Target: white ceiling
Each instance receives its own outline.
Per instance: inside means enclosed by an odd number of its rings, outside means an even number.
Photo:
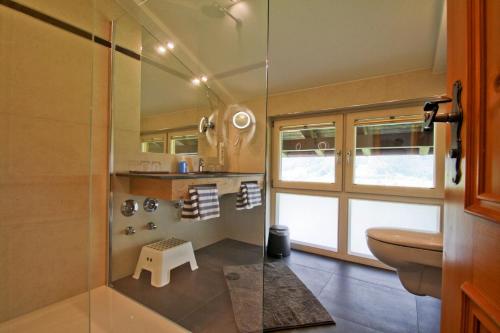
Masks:
[[[445,58],[446,33],[441,28],[443,0],[270,0],[269,15],[269,92],[274,93],[420,69],[433,69],[441,72],[446,65]],[[208,74],[210,88],[228,104],[265,95],[265,76],[267,9],[267,0],[242,0],[227,10],[242,22],[238,24],[232,18],[218,11],[213,4],[215,0],[149,0],[139,7],[133,0],[121,0],[127,9],[160,41],[174,40],[177,45],[174,52],[195,75]],[[199,96],[193,97],[193,90],[179,83],[174,86],[176,79],[168,78],[169,74],[155,74],[152,66],[144,66],[143,87],[152,90],[143,94],[143,112],[152,113],[190,107]],[[174,68],[183,68],[166,57],[158,60]],[[159,92],[171,91],[176,97],[168,98]],[[219,0],[220,5],[229,5],[231,0]],[[164,89],[156,86],[169,87]]]

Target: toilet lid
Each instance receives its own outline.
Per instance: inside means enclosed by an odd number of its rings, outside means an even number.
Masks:
[[[368,237],[382,242],[421,249],[424,249],[436,251],[442,251],[443,247],[443,243],[442,234],[433,233],[407,229],[383,228],[369,228],[366,233]]]

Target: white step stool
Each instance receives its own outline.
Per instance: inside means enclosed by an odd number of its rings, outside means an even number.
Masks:
[[[143,269],[147,270],[151,272],[151,285],[155,287],[162,287],[166,285],[170,282],[170,271],[175,268],[189,261],[192,272],[198,268],[191,242],[173,238],[156,242],[142,247],[140,255],[133,278],[138,280]]]

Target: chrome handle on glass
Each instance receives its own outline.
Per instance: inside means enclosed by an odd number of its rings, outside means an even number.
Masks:
[[[337,164],[340,163],[341,163],[342,159],[342,151],[340,150],[338,150],[336,154],[336,155],[335,159]]]
[[[351,156],[351,151],[349,151],[351,150],[347,151],[346,156],[346,163],[349,164],[350,164]]]

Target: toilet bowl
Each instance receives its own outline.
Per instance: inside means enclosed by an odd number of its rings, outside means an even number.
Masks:
[[[369,248],[375,257],[387,265],[396,269],[400,280],[404,287],[411,293],[422,296],[427,295],[440,298],[441,292],[441,283],[442,261],[443,241],[442,234],[431,233],[406,229],[386,228],[371,228],[366,231],[367,243]]]

